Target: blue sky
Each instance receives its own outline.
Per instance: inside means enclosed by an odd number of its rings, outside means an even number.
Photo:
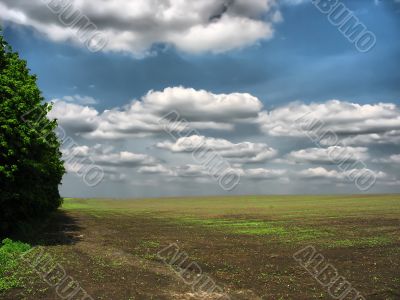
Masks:
[[[92,53],[82,45],[67,38],[57,38],[37,24],[47,7],[34,1],[29,6],[19,5],[19,1],[0,0],[0,10],[5,38],[22,57],[27,60],[32,72],[38,75],[38,82],[46,99],[91,108],[101,117],[104,110],[122,109],[134,101],[147,102],[141,98],[150,91],[163,91],[167,88],[178,87],[206,91],[214,95],[238,93],[247,93],[258,99],[266,113],[286,107],[295,101],[308,105],[309,110],[318,109],[311,104],[324,104],[333,99],[340,101],[338,109],[347,109],[345,103],[354,104],[355,113],[366,113],[366,104],[375,105],[374,109],[381,111],[380,102],[395,106],[382,116],[394,119],[390,122],[398,122],[400,91],[400,4],[394,0],[370,1],[342,1],[376,37],[376,46],[367,53],[360,53],[310,1],[295,5],[292,1],[277,1],[271,10],[266,9],[264,14],[240,12],[241,6],[233,13],[273,26],[273,35],[266,38],[255,38],[241,46],[240,39],[246,40],[247,32],[238,32],[238,40],[226,42],[236,45],[222,51],[205,45],[206,51],[198,51],[178,39],[170,43],[156,42],[120,51],[117,39],[109,41],[114,49]],[[258,164],[236,163],[247,179],[241,181],[240,187],[230,193],[318,193],[321,186],[333,193],[358,192],[351,182],[338,180],[340,171],[331,164],[318,165],[310,160],[304,161],[288,162],[288,154],[304,150],[316,154],[316,148],[327,149],[329,145],[314,145],[306,137],[265,133],[269,125],[256,126],[255,121],[248,124],[235,123],[235,130],[199,129],[201,136],[235,143],[264,143],[278,151],[275,157],[263,160]],[[117,163],[113,172],[127,176],[106,181],[93,188],[83,184],[81,178],[72,172],[65,177],[62,189],[64,195],[71,196],[89,195],[150,196],[218,193],[226,193],[215,182],[203,180],[201,174],[193,180],[173,180],[164,174],[177,174],[181,161],[193,165],[185,152],[173,152],[154,146],[168,138],[160,135],[128,136],[116,139],[92,137],[66,128],[82,147],[113,146],[115,152],[146,153],[158,159],[157,165],[175,171],[151,172],[152,177],[136,178],[139,166],[126,170]],[[364,158],[376,173],[385,173],[386,179],[376,185],[375,192],[397,192],[398,173],[387,163],[399,153],[397,132],[400,128],[393,126],[372,142],[364,142],[368,134],[381,134],[383,129],[369,128],[370,132],[357,135],[342,135],[342,139],[356,139],[346,146],[360,149],[350,151],[369,152]],[[251,170],[285,170],[284,181],[277,178],[263,182],[250,176]],[[99,28],[118,30],[124,18],[123,10],[119,15],[110,14],[99,22]],[[323,171],[323,176],[305,176],[310,180],[318,184],[314,189],[301,176],[306,170]],[[257,9],[261,2],[274,2],[253,0],[246,9]],[[12,16],[12,11],[27,15],[23,22]],[[155,33],[144,30],[140,40],[145,40]],[[97,17],[89,8],[81,9],[89,16]],[[280,20],[276,22],[272,13],[279,12]],[[146,186],[159,185],[164,187],[150,190]],[[86,118],[77,110],[76,119]],[[271,116],[263,122],[274,122]],[[387,162],[377,162],[387,156]],[[361,125],[349,123],[348,127]],[[195,45],[201,50],[203,45]],[[358,111],[357,105],[364,107]]]

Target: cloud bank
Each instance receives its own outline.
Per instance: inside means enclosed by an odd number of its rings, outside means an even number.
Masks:
[[[364,171],[376,178],[379,185],[394,186],[400,175],[389,168],[400,163],[398,152],[386,150],[383,154],[377,147],[381,145],[399,145],[400,113],[398,106],[392,103],[361,104],[337,100],[308,104],[296,102],[269,110],[265,110],[260,100],[252,95],[244,93],[218,94],[207,91],[181,87],[172,87],[159,91],[150,91],[139,99],[133,100],[130,104],[101,112],[92,107],[80,103],[85,97],[66,97],[56,100],[50,116],[58,119],[59,124],[69,133],[92,146],[81,146],[70,149],[79,157],[86,157],[105,168],[108,180],[118,182],[127,181],[134,174],[144,177],[143,182],[157,185],[157,181],[209,184],[213,183],[207,168],[198,164],[190,154],[194,151],[209,151],[218,155],[228,162],[232,170],[246,182],[275,182],[280,185],[304,181],[345,186],[353,183],[348,179]],[[173,129],[180,134],[175,138],[167,133],[161,119],[171,112],[178,113],[180,122]],[[337,135],[338,141],[333,145],[323,138],[317,144],[311,137],[330,132]],[[131,140],[143,145],[147,140],[151,154],[133,150]],[[246,134],[246,140],[237,132],[251,125],[252,135]],[[68,165],[68,170],[76,170],[76,166]],[[125,149],[115,145],[131,145]]]
[[[160,43],[171,45],[180,50],[190,53],[213,52],[218,53],[248,46],[258,41],[272,38],[274,33],[274,24],[282,19],[275,0],[205,0],[199,1],[183,0],[135,0],[131,1],[117,0],[110,1],[104,0],[87,1],[71,0],[67,2],[51,0],[3,0],[0,4],[0,19],[22,25],[32,27],[51,40],[58,42],[72,42],[78,45],[82,44],[77,35],[78,31],[77,26],[66,26],[62,24],[81,24],[79,16],[83,16],[92,22],[108,41],[104,50],[109,51],[126,52],[140,56],[150,52],[152,47]],[[47,2],[57,14],[46,7]],[[71,4],[66,6],[59,3]]]

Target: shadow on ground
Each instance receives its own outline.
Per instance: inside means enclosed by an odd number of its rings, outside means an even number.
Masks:
[[[14,240],[18,240],[29,244],[33,246],[44,246],[67,245],[73,245],[81,240],[80,232],[82,228],[77,218],[72,216],[61,210],[59,210],[49,215],[48,217],[41,220],[37,220],[23,224],[17,231],[17,233],[12,234],[11,237]]]

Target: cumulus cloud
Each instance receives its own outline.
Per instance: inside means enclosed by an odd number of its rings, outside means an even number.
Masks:
[[[147,136],[165,131],[166,124],[161,121],[164,116],[172,112],[178,112],[180,121],[186,120],[181,125],[175,126],[174,130],[181,132],[196,129],[233,130],[235,124],[241,122],[254,122],[262,108],[260,100],[255,97],[245,93],[215,94],[207,91],[181,87],[166,88],[162,91],[151,91],[139,100],[135,100],[123,108],[116,108],[99,113],[93,108],[57,100],[49,117],[57,118],[61,126],[73,127],[75,132],[79,132],[79,128],[82,128],[81,133],[85,133],[88,138],[116,139],[134,136]],[[165,117],[163,121],[175,122]]]
[[[288,160],[298,163],[325,164],[333,164],[352,163],[358,161],[363,161],[369,159],[368,148],[364,147],[348,147],[332,146],[327,148],[311,148],[293,151],[287,156]]]
[[[232,120],[236,120],[256,117],[262,108],[262,104],[259,99],[247,93],[216,94],[203,90],[197,90],[190,88],[175,87],[171,88],[167,88],[162,91],[150,91],[147,95],[143,97],[142,102],[146,108],[156,112],[161,116],[175,110],[180,113],[181,118],[187,119],[191,121],[229,122]]]
[[[258,124],[263,132],[271,136],[278,137],[286,136],[299,137],[310,136],[318,140],[321,145],[362,146],[374,144],[400,144],[400,111],[397,105],[390,103],[367,104],[363,105],[336,100],[319,103],[306,104],[297,102],[269,111],[262,111],[263,105],[259,99],[247,93],[215,94],[207,91],[181,87],[171,87],[160,91],[150,91],[144,96],[121,108],[114,108],[100,113],[95,109],[85,105],[59,100],[55,101],[54,107],[48,116],[58,119],[60,125],[89,138],[110,139],[120,139],[134,136],[143,137],[165,132],[166,126],[165,121],[172,122],[177,121],[164,116],[171,114],[176,117],[175,111],[179,113],[179,120],[184,122],[173,124],[173,130],[179,132],[208,129],[215,130],[234,130],[236,125],[245,123],[250,124]],[[66,100],[80,99],[76,97],[67,97]]]
[[[307,135],[321,138],[321,144],[337,143],[337,141],[333,141],[332,136],[328,139],[323,138],[324,133],[333,133],[341,138],[340,143],[347,145],[357,145],[374,141],[379,143],[390,142],[389,136],[396,136],[396,141],[400,128],[400,109],[394,104],[390,103],[364,104],[364,105],[336,100],[331,100],[324,103],[315,103],[307,104],[296,102],[273,110],[268,112],[261,112],[259,120],[262,131],[271,136],[284,136],[303,137]]]
[[[156,144],[156,147],[168,150],[175,153],[190,152],[202,150],[209,150],[214,151],[223,157],[235,163],[257,163],[264,162],[276,156],[278,151],[265,144],[261,143],[244,142],[236,144],[224,139],[218,139],[204,136],[192,135],[194,136],[180,138],[175,142],[165,141]]]
[[[114,151],[114,147],[104,147],[99,144],[92,147],[86,146],[71,145],[71,146],[62,150],[63,157],[69,169],[75,170],[74,165],[78,164],[79,165],[91,163],[101,166],[108,167],[131,168],[145,166],[153,166],[157,165],[158,161],[157,159],[149,155],[124,151]],[[108,169],[112,171],[116,169]]]
[[[275,0],[205,0],[199,1],[183,0],[135,0],[131,1],[117,0],[110,1],[104,0],[87,1],[73,0],[68,1],[32,0],[28,2],[21,0],[3,0],[0,4],[0,18],[20,25],[31,26],[51,40],[56,41],[70,41],[76,44],[81,44],[77,35],[80,25],[85,24],[80,17],[84,16],[88,18],[108,40],[104,50],[129,52],[138,55],[142,55],[150,50],[152,46],[161,43],[170,44],[186,52],[195,53],[208,51],[215,52],[222,52],[251,45],[260,40],[272,38],[274,33],[274,23],[282,19],[276,17],[279,12]],[[59,15],[63,16],[66,24],[79,24],[76,26],[64,26],[59,19]],[[46,7],[46,2],[52,4],[56,9],[56,14]],[[67,7],[63,15],[63,7]],[[71,7],[65,6],[71,2]],[[62,3],[57,5],[53,3]]]
[[[174,87],[159,91],[151,91],[139,99],[133,100],[129,105],[100,112],[89,106],[61,100],[57,100],[49,116],[58,119],[60,125],[80,135],[80,139],[116,139],[127,140],[133,137],[149,137],[156,139],[154,151],[166,150],[180,159],[179,155],[192,152],[197,149],[214,151],[225,159],[227,166],[235,171],[245,180],[305,180],[341,184],[352,182],[348,178],[363,169],[378,178],[380,183],[396,182],[396,176],[392,177],[381,171],[373,171],[363,162],[382,163],[399,163],[400,159],[397,154],[384,158],[376,157],[378,147],[370,148],[379,144],[400,142],[400,116],[398,107],[394,104],[381,103],[363,105],[335,100],[322,103],[305,104],[296,102],[270,111],[262,111],[262,105],[259,99],[246,93],[216,94],[207,91],[178,87]],[[212,182],[212,178],[205,167],[194,164],[174,165],[171,160],[162,162],[150,155],[99,146],[75,146],[75,157],[89,158],[106,170],[110,180],[121,181],[126,180],[125,171],[129,168],[135,168],[139,174],[157,177],[161,176],[165,180],[181,180],[201,183]],[[234,142],[222,137],[217,138],[200,135],[195,129],[219,130],[218,135],[225,133],[234,134],[236,127],[244,124],[259,125],[263,132],[268,134],[273,147],[267,144],[252,141]],[[338,135],[339,141],[333,146],[328,143],[324,146],[295,150],[293,145],[287,144],[282,137],[301,137],[308,140],[307,135],[314,136],[329,131]],[[175,114],[165,117],[169,112],[179,112],[179,122],[173,126],[173,131],[181,133],[173,140],[158,140],[161,133],[165,133],[165,123],[160,120],[174,123]],[[327,169],[328,165],[344,166],[344,162],[350,168],[343,171],[339,168]],[[298,171],[287,163],[302,164],[305,169]],[[68,170],[76,170],[80,166],[67,163]],[[289,154],[277,158],[280,151]],[[244,164],[254,164],[254,168],[246,168]],[[267,169],[260,164],[271,163]],[[320,142],[324,145],[325,139]]]
[[[56,100],[51,111],[49,112],[48,117],[51,119],[57,119],[59,124],[63,129],[67,129],[72,132],[77,134],[90,132],[96,129],[99,124],[99,114],[96,109],[78,104],[65,102],[66,101]]]
[[[381,144],[384,145],[391,144],[400,145],[400,130],[391,130],[386,132],[380,133],[376,133],[360,135],[353,135],[341,138],[341,143],[345,145],[377,145]],[[322,142],[324,143],[328,142],[323,140]]]

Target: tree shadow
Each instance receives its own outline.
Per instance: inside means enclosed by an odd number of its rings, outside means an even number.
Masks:
[[[67,245],[73,245],[82,239],[80,233],[83,228],[79,225],[78,218],[74,217],[62,210],[57,210],[45,218],[28,222],[21,224],[14,234],[10,235],[12,239],[28,243],[33,246],[44,246]]]

